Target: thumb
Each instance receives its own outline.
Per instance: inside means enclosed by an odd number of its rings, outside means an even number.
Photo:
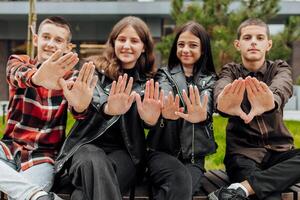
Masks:
[[[246,120],[243,121],[247,124],[251,122],[255,116],[255,114],[253,110],[251,108],[251,110],[248,114]]]
[[[136,93],[135,96],[136,101],[139,114],[140,112],[141,114],[142,108],[142,103],[140,95]]]
[[[69,92],[68,86],[68,83],[62,78],[60,78],[58,82],[59,86],[63,89],[64,94],[67,95],[65,94]]]

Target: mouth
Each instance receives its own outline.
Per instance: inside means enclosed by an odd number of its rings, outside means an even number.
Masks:
[[[259,52],[259,50],[257,49],[250,49],[247,51],[252,52]]]

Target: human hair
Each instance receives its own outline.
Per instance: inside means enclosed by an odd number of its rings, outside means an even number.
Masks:
[[[270,38],[270,31],[268,25],[263,21],[257,18],[251,18],[249,19],[248,19],[242,22],[239,26],[237,30],[237,39],[239,40],[241,36],[241,32],[242,28],[246,28],[245,27],[253,25],[258,26],[265,27],[266,29],[266,33],[268,38]]]
[[[72,38],[71,27],[71,26],[63,17],[59,16],[53,16],[49,17],[43,20],[40,24],[38,29],[38,33],[39,33],[43,25],[48,24],[53,24],[60,27],[65,28],[69,33],[69,37],[68,35],[67,41],[70,42]]]
[[[152,36],[148,27],[143,20],[137,17],[130,16],[125,17],[115,24],[110,34],[106,43],[106,47],[102,55],[98,56],[94,61],[96,68],[100,71],[104,71],[105,74],[113,80],[117,79],[119,75],[121,75],[123,71],[121,61],[117,57],[114,50],[115,46],[115,42],[118,36],[124,28],[131,26],[137,33],[144,45],[144,52],[140,56],[136,62],[135,67],[140,74],[144,74],[149,77],[153,76],[156,70],[154,52],[154,46]]]
[[[190,32],[194,35],[200,39],[201,47],[201,55],[198,61],[194,64],[193,73],[194,74],[198,73],[200,71],[206,74],[215,73],[215,69],[212,56],[210,40],[209,36],[204,27],[198,23],[193,21],[189,21],[178,28],[176,32],[175,38],[172,45],[168,61],[168,65],[169,69],[171,69],[176,66],[180,64],[181,64],[181,62],[177,56],[177,43],[179,38],[182,33],[186,32]]]

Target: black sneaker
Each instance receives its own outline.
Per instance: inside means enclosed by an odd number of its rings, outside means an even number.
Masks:
[[[38,200],[63,200],[63,199],[59,197],[55,194],[51,192],[46,195],[41,196],[36,199]]]
[[[209,194],[208,197],[209,200],[248,200],[245,193],[242,188],[233,189],[229,189],[227,188],[223,187]]]

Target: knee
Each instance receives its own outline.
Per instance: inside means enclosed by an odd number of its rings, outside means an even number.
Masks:
[[[72,166],[77,167],[75,168],[83,170],[86,169],[92,171],[93,169],[100,170],[103,168],[105,168],[109,163],[109,161],[104,151],[100,148],[94,145],[85,145],[81,147],[78,150],[74,155],[72,161]]]
[[[179,168],[173,172],[173,174],[170,178],[169,183],[171,183],[173,189],[177,191],[177,190],[182,191],[192,191],[192,177],[187,168],[183,167],[181,168]]]

